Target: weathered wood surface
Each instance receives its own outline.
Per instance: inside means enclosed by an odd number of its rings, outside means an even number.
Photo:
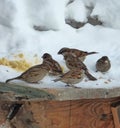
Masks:
[[[42,88],[40,89],[32,88],[24,86],[9,84],[0,83],[0,128],[4,125],[8,126],[4,128],[118,128],[117,124],[115,127],[115,125],[113,113],[111,109],[111,104],[113,108],[113,103],[120,102],[120,90],[119,88],[109,89],[92,89],[70,88]]]
[[[8,100],[13,101],[20,100],[24,99],[22,100],[27,100],[31,99],[30,100],[34,99],[45,100],[49,100],[54,99],[54,95],[53,94],[49,94],[48,92],[41,89],[31,88],[32,87],[23,86],[19,85],[11,84],[0,83],[0,100]]]
[[[115,102],[120,100],[120,97],[112,99],[100,99],[94,100],[96,99],[90,100],[76,100],[70,101],[72,100],[64,101],[54,101],[50,100],[38,101],[21,101],[17,102],[9,101],[1,101],[0,104],[0,125],[1,125],[6,122],[9,124],[10,128],[115,128],[111,108],[111,104]],[[21,106],[17,113],[11,118],[8,118],[9,112],[10,114],[11,106],[14,104],[21,104]]]
[[[12,84],[10,84],[0,83],[0,100],[4,100],[9,99],[14,100],[21,99],[19,98],[26,100],[30,99],[30,100],[34,99],[45,100],[60,100],[58,101],[69,100],[86,99],[106,98],[110,98],[119,97],[120,95],[120,88],[107,89],[103,88],[96,89],[82,88],[73,88],[69,87],[63,88],[44,88],[38,89],[25,86],[18,85]]]
[[[112,112],[113,116],[114,124],[115,124],[115,128],[120,128],[120,99],[119,101],[112,104],[111,107]]]

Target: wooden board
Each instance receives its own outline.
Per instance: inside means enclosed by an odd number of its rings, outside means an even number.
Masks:
[[[93,88],[95,89],[89,88],[74,88],[70,87],[58,88],[34,88],[26,86],[24,86],[16,84],[10,84],[0,83],[0,100],[8,99],[15,100],[20,97],[25,100],[37,100],[35,99],[44,100],[55,100],[60,101],[69,100],[86,99],[87,99],[106,98],[104,99],[118,97],[120,96],[120,88],[107,89],[105,88]],[[3,96],[4,98],[1,97]]]
[[[0,124],[5,123],[3,122],[9,121],[9,125],[13,128],[115,128],[114,123],[113,117],[111,109],[111,104],[114,102],[119,101],[120,98],[116,98],[112,99],[104,99],[84,100],[78,100],[70,101],[72,100],[64,101],[54,101],[50,100],[38,101],[21,101],[17,102],[3,101],[0,104]],[[18,103],[22,105],[19,110],[13,118],[9,120],[7,120],[7,118],[9,114],[11,105],[17,103],[18,105]]]
[[[43,88],[39,89],[33,88],[17,85],[0,83],[0,127],[4,126],[2,125],[6,125],[8,126],[4,128],[115,128],[115,122],[113,113],[111,108],[114,103],[119,102],[120,102],[120,90],[119,88],[111,89],[89,89],[67,88],[53,88],[49,89]]]
[[[113,118],[115,126],[115,128],[120,128],[120,101],[118,101],[114,103],[111,105],[112,115],[113,113]]]
[[[52,94],[47,93],[49,92],[42,90],[44,89],[38,89],[30,87],[20,85],[12,84],[0,83],[0,100],[11,100],[15,101],[16,99],[16,101],[21,99],[26,100],[38,99],[41,100],[49,100],[54,99],[54,95]]]

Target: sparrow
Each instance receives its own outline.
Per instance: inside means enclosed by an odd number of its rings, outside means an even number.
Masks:
[[[84,61],[86,57],[87,56],[92,54],[96,54],[99,52],[90,52],[79,50],[80,49],[68,48],[65,47],[61,49],[58,51],[58,54],[60,54],[64,55],[68,53],[72,54],[75,58],[76,57],[82,61]]]
[[[106,72],[111,68],[111,64],[109,58],[106,56],[102,56],[101,58],[97,60],[96,65],[96,71],[105,72]]]
[[[84,70],[85,72],[86,77],[87,76],[89,80],[94,80],[92,81],[97,80],[95,77],[90,74],[88,70],[86,65],[79,59],[73,56],[73,55],[69,53],[67,54],[66,52],[65,56],[63,53],[63,55],[66,65],[70,70],[75,69],[79,69],[79,68]]]
[[[45,53],[45,55],[44,53],[42,57],[46,63],[50,64],[51,68],[50,73],[52,75],[56,75],[54,76],[58,75],[62,75],[63,73],[62,69],[60,65],[57,61],[53,59],[51,55],[47,53]]]
[[[60,76],[61,77],[54,80],[53,81],[55,82],[60,81],[67,84],[67,86],[72,86],[73,88],[75,83],[76,84],[82,81],[84,77],[84,70],[79,68],[80,69],[73,69],[67,72]]]
[[[50,64],[49,64],[44,60],[43,59],[43,63],[39,65],[36,65],[31,67],[20,75],[21,76],[17,76],[17,77],[6,80],[6,83],[10,82],[9,81],[17,79],[22,80],[29,83],[39,83],[37,82],[41,80],[49,73],[51,66],[50,68]]]

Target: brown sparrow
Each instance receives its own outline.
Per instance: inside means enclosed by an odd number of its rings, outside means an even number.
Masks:
[[[42,80],[47,74],[48,72],[49,74],[50,68],[50,63],[49,65],[46,61],[45,62],[43,58],[43,63],[42,64],[33,66],[21,74],[20,76],[6,80],[6,83],[12,80],[17,79],[25,81],[29,83],[38,83],[38,81]]]
[[[71,70],[61,76],[60,77],[60,78],[53,80],[54,82],[61,81],[65,83],[69,86],[73,86],[74,88],[74,84],[76,84],[82,81],[84,77],[84,70],[80,69],[75,69]]]
[[[52,75],[62,75],[63,73],[62,69],[59,63],[53,59],[51,55],[47,53],[45,53],[42,57],[46,63],[50,64],[51,68],[50,73]]]
[[[63,54],[66,65],[70,70],[75,69],[79,69],[79,68],[84,70],[85,71],[85,75],[90,79],[88,80],[94,80],[92,81],[97,80],[95,77],[90,74],[85,64],[80,60],[72,55],[73,54],[68,53],[67,55],[67,52],[64,56]]]
[[[105,56],[101,57],[101,58],[97,60],[96,65],[97,72],[98,71],[102,72],[106,72],[111,68],[111,64],[109,58],[106,56]]]
[[[69,48],[63,47],[65,48],[60,49],[58,53],[59,54],[65,55],[65,54],[69,53],[73,55],[75,57],[76,57],[82,61],[84,61],[87,55],[95,54],[98,52],[88,52],[76,49]]]

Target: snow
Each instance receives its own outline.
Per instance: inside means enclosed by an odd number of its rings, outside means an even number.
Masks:
[[[86,51],[96,51],[100,53],[88,56],[85,62],[90,72],[94,76],[99,80],[95,81],[89,81],[86,77],[83,81],[76,85],[77,87],[86,88],[109,88],[120,87],[120,80],[119,82],[120,70],[119,66],[120,64],[120,41],[120,15],[119,11],[120,7],[120,2],[116,0],[100,0],[75,0],[73,3],[67,4],[68,0],[45,0],[47,1],[41,0],[7,0],[0,1],[0,40],[1,45],[0,50],[0,58],[6,58],[10,60],[17,60],[20,58],[13,57],[18,54],[23,53],[26,60],[34,65],[42,62],[41,56],[46,52],[50,53],[61,65],[64,69],[64,71],[68,71],[67,70],[62,56],[56,54],[63,47],[67,47],[80,49]],[[38,84],[29,84],[25,82],[18,80],[11,81],[11,83],[18,84],[24,84],[25,86],[29,86],[39,88],[58,88],[65,87],[65,84],[61,82],[54,83],[52,80],[56,78],[51,76],[47,76]],[[74,19],[76,21],[87,21],[87,16],[92,16],[93,17],[97,15],[105,24],[102,26],[94,26],[90,24],[86,24],[82,27],[78,29],[73,28],[65,23],[65,19],[68,18]],[[95,65],[96,61],[106,54],[110,59],[112,67],[109,71],[105,73],[95,72]],[[3,82],[10,78],[20,75],[22,72],[19,71],[4,65],[0,65],[0,75],[1,73],[0,81]],[[48,29],[50,31],[37,31],[33,29],[34,25],[38,26],[42,26]],[[37,63],[33,58],[37,55],[39,61]]]
[[[66,19],[75,19],[73,20],[80,22],[78,21],[82,22],[86,22],[87,20],[87,11],[84,4],[81,0],[75,0],[75,1],[67,6],[66,11]]]
[[[85,1],[83,0],[84,4],[90,8],[90,7],[93,8],[92,13],[89,15],[93,17],[98,16],[101,21],[103,21],[105,26],[110,27],[112,27],[118,29],[120,28],[120,26],[119,22],[120,16],[118,12],[120,11],[120,2],[119,2],[116,0],[104,0],[106,1],[102,0],[89,0],[91,1],[85,0]]]

